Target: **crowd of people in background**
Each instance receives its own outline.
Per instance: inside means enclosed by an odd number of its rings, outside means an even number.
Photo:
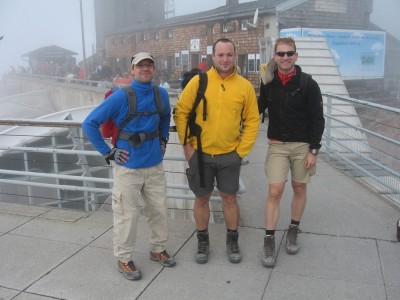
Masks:
[[[69,81],[77,79],[80,80],[90,80],[92,81],[113,83],[117,87],[129,85],[133,79],[129,71],[124,71],[117,67],[114,71],[110,66],[108,61],[105,60],[95,68],[91,67],[90,69],[86,68],[86,75],[84,68],[76,63],[74,59],[67,59],[64,63],[56,60],[31,61],[28,67],[17,66],[19,67],[10,66],[10,74],[23,73],[35,75],[50,76],[64,78]],[[179,87],[183,75],[188,69],[188,65],[184,65],[182,69],[180,78],[175,80],[171,79],[171,74],[166,70],[161,70],[159,73],[155,74],[153,81],[155,85],[168,89],[175,86]],[[197,67],[206,73],[210,68],[207,62],[207,58],[203,56]]]

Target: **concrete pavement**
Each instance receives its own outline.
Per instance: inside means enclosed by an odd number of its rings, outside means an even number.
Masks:
[[[263,210],[266,191],[266,180],[263,169],[266,152],[265,130],[261,130],[255,148],[248,157],[249,165],[242,167],[242,178],[248,191],[239,197],[241,212],[239,244],[244,258],[240,264],[229,264],[225,251],[225,227],[221,218],[215,217],[216,223],[210,225],[210,256],[208,264],[200,265],[195,263],[194,254],[196,247],[195,227],[190,210],[178,210],[169,202],[174,218],[169,221],[170,235],[167,250],[176,256],[177,264],[176,268],[164,268],[158,263],[150,260],[147,243],[149,231],[141,217],[135,261],[142,271],[143,279],[136,282],[125,280],[118,271],[112,248],[112,212],[102,211],[90,214],[47,207],[37,207],[0,203],[0,299],[32,300],[59,299],[284,299],[353,299],[400,300],[400,245],[397,241],[395,225],[400,215],[400,208],[378,194],[369,187],[332,166],[321,154],[317,172],[309,187],[308,203],[300,227],[302,231],[299,237],[301,248],[297,255],[287,255],[284,248],[285,233],[290,219],[291,189],[286,190],[281,205],[281,212],[276,235],[278,255],[275,268],[265,268],[261,264],[264,230]],[[218,208],[214,212],[214,216],[220,216]]]

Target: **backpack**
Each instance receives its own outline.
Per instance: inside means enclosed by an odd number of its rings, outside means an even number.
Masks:
[[[185,132],[184,144],[188,143],[187,142],[187,138],[191,136],[195,136],[197,140],[198,159],[200,179],[200,186],[205,187],[204,177],[203,158],[201,140],[201,133],[202,129],[199,125],[195,123],[196,117],[197,115],[196,110],[201,100],[203,100],[203,121],[207,120],[206,119],[207,103],[205,96],[205,92],[207,87],[208,79],[207,74],[201,70],[197,68],[193,68],[193,69],[184,73],[181,85],[182,90],[186,87],[187,83],[194,77],[198,75],[199,77],[199,85],[195,100],[192,108],[188,116],[188,120]],[[190,128],[190,134],[187,133]]]
[[[133,135],[123,132],[122,129],[136,116],[157,114],[155,113],[161,114],[163,111],[161,95],[160,92],[159,87],[153,86],[155,105],[156,103],[156,111],[148,112],[136,112],[136,108],[137,104],[136,99],[136,95],[134,89],[130,86],[123,88],[128,98],[128,113],[125,119],[119,128],[112,119],[107,120],[102,126],[101,130],[102,132],[102,136],[106,138],[112,138],[111,144],[115,147],[117,139],[129,140],[133,147],[137,147],[141,145],[144,141],[152,139],[158,135],[158,130],[155,131],[149,134],[142,133],[138,133]],[[106,92],[105,99],[116,90],[113,89]]]
[[[307,95],[308,89],[308,79],[312,77],[310,74],[303,72],[302,71],[300,78],[300,87],[296,90],[292,92],[291,93],[292,96],[294,96],[298,93],[302,91],[303,95]],[[264,119],[265,121],[266,113],[264,109],[262,112],[262,118],[261,122],[264,123]],[[261,98],[258,104],[259,104],[260,107],[260,104]],[[270,97],[269,90],[268,92],[268,93]],[[268,82],[267,86],[269,84]]]
[[[102,124],[101,129],[102,136],[105,138],[111,138],[111,143],[114,147],[116,145],[116,141],[118,133],[118,128],[112,119],[108,119],[105,123]],[[107,99],[115,90],[116,89],[111,89],[105,93],[105,95],[104,99]]]

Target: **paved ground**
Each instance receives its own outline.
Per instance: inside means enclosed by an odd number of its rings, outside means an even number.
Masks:
[[[34,300],[55,299],[270,299],[351,299],[400,300],[400,244],[396,239],[395,225],[400,215],[400,208],[379,195],[368,187],[334,168],[321,156],[317,172],[309,189],[309,200],[301,225],[300,243],[302,248],[296,256],[286,254],[283,243],[290,218],[290,191],[286,191],[282,203],[277,235],[278,256],[275,268],[264,268],[260,263],[263,241],[263,212],[266,184],[263,168],[266,150],[266,141],[262,131],[255,148],[248,157],[250,164],[244,167],[241,175],[248,191],[240,197],[241,216],[239,240],[244,260],[239,264],[229,264],[225,252],[225,226],[219,222],[210,225],[211,250],[209,262],[204,265],[196,264],[193,256],[196,246],[195,229],[190,210],[175,211],[169,225],[171,235],[167,249],[176,256],[177,264],[175,268],[165,268],[148,258],[147,238],[149,233],[142,218],[135,260],[142,270],[143,280],[134,283],[123,278],[117,270],[112,251],[112,213],[103,211],[90,214],[65,210],[0,203],[0,299]]]

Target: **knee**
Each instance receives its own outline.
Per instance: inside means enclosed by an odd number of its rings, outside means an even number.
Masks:
[[[207,196],[196,196],[196,200],[195,200],[197,204],[197,205],[202,206],[208,206],[210,198],[210,195],[205,195]]]
[[[220,193],[222,200],[225,205],[236,205],[237,203],[237,199],[236,194],[230,194]]]
[[[305,183],[293,182],[292,183],[292,187],[295,194],[304,194],[306,191],[307,185]]]
[[[283,190],[283,188],[277,187],[271,187],[270,185],[268,193],[268,200],[271,201],[275,202],[279,202],[282,196]]]

